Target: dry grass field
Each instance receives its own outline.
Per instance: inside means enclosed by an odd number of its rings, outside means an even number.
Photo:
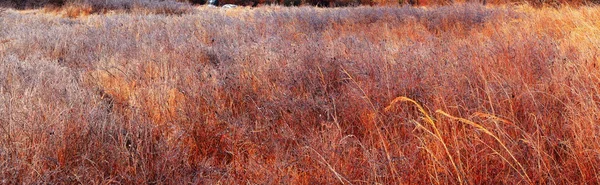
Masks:
[[[600,184],[600,18],[600,6],[572,6],[488,5],[459,3],[454,5],[418,7],[405,6],[328,8],[268,6],[226,9],[178,4],[108,9],[80,6],[0,11],[0,184],[376,184]]]

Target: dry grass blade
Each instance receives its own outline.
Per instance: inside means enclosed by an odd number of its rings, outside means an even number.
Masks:
[[[441,110],[437,110],[436,113],[438,113],[446,117],[456,120],[474,127],[488,135],[494,138],[510,156],[515,164],[521,169],[519,170],[515,169],[519,174],[525,180],[530,184],[532,184],[532,182],[527,173],[527,172],[520,162],[515,158],[513,154],[506,146],[497,136],[481,125],[474,122],[466,119],[453,116]]]
[[[335,170],[327,160],[317,151],[313,148],[308,146],[304,148],[306,148],[310,149],[313,152],[318,155],[320,159],[335,176],[340,182],[342,184],[352,184],[352,183],[339,173]]]
[[[454,160],[454,158],[451,154],[446,143],[443,138],[443,137],[438,128],[436,125],[435,121],[433,119],[425,109],[418,103],[412,99],[402,96],[398,97],[391,101],[389,105],[383,110],[388,111],[393,107],[393,106],[400,102],[408,102],[416,106],[418,109],[424,116],[425,121],[430,124],[435,134],[434,136],[440,141],[444,148],[446,154],[451,162],[456,173],[456,175],[457,179],[460,184],[463,184],[462,178],[463,174],[457,165]]]
[[[363,97],[369,104],[372,110],[372,115],[376,115],[375,116],[376,119],[373,120],[376,130],[376,132],[378,136],[385,153],[387,161],[388,166],[394,177],[395,178],[401,178],[399,177],[398,177],[398,173],[394,167],[393,166],[393,162],[391,158],[390,152],[388,148],[389,144],[387,140],[383,134],[380,128],[380,124],[381,120],[380,119],[377,115],[379,113],[372,101],[369,98],[367,94],[363,88],[361,86],[346,69],[342,68],[342,70],[347,77],[351,81],[357,86],[361,93],[364,97]]]
[[[506,119],[498,117],[494,115],[489,114],[485,113],[477,112],[473,114],[473,116],[478,117],[491,119],[496,120],[508,125],[515,125],[512,122]]]

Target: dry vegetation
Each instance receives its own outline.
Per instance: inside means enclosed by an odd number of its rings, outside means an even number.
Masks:
[[[486,7],[476,4],[459,5],[423,8],[406,7],[363,7],[326,9],[306,7],[270,7],[225,9],[199,7],[182,14],[166,14],[152,10],[64,17],[42,11],[24,13],[11,9],[0,14],[0,183],[5,184],[110,184],[114,183],[131,184],[374,184],[600,184],[600,65],[600,7],[533,8],[527,5]]]

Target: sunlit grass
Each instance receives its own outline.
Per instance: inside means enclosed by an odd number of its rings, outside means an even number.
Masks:
[[[173,9],[141,7],[127,9],[86,9],[82,6],[25,10],[8,9],[0,14],[0,183],[19,184],[51,183],[196,184],[324,184],[331,183],[354,184],[563,184],[598,183],[598,136],[599,100],[600,8],[593,6],[534,7],[529,5],[496,5],[464,4],[424,7],[368,7],[330,8],[265,6],[224,9],[180,4]]]

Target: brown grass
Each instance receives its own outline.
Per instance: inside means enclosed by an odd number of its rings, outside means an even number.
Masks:
[[[106,14],[77,10],[70,17],[51,16],[52,12],[36,11],[29,14],[9,9],[0,16],[0,184],[246,184],[567,184],[600,183],[598,130],[600,91],[600,21],[600,8],[593,6],[549,8],[534,8],[528,5],[482,6],[476,3],[436,7],[365,7],[343,8],[285,7],[275,6],[227,9],[196,7],[184,14],[120,11]]]
[[[65,8],[64,7],[65,12],[65,16],[71,18],[76,18],[82,16],[89,16],[92,12],[93,14],[93,9],[91,6],[87,5],[81,5],[77,6],[73,5],[70,5]]]

